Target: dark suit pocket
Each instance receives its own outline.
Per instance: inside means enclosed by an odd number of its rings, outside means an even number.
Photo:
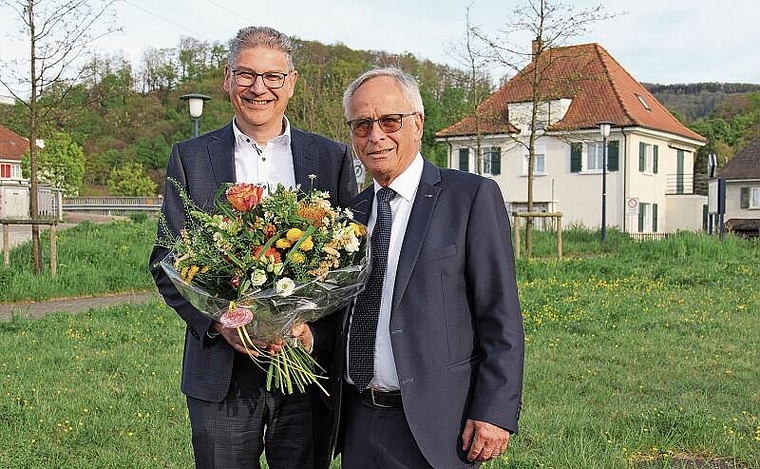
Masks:
[[[421,253],[419,257],[418,262],[428,262],[449,257],[455,256],[457,252],[456,245],[452,244],[439,249],[426,250]]]
[[[484,357],[483,352],[478,354],[459,361],[447,365],[447,370],[452,371],[450,370],[455,370],[461,368],[478,364],[482,361]]]

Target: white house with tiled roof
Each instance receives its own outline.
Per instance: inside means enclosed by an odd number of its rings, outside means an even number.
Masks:
[[[437,133],[437,140],[449,143],[449,167],[477,173],[475,151],[478,132],[483,156],[482,172],[497,181],[510,211],[525,211],[527,206],[528,149],[527,143],[533,98],[531,77],[537,63],[542,77],[540,81],[540,130],[535,149],[533,192],[534,211],[563,212],[563,226],[580,225],[595,229],[601,226],[603,151],[599,122],[612,123],[608,141],[606,213],[606,225],[630,233],[662,233],[703,229],[708,197],[694,194],[693,164],[696,150],[705,144],[706,139],[684,126],[597,43],[573,46],[549,48],[487,99],[478,109],[479,120],[471,116]]]
[[[0,219],[23,219],[29,217],[29,180],[22,178],[21,159],[29,147],[28,140],[0,125]]]
[[[727,228],[735,233],[756,236],[760,236],[760,138],[754,140],[745,148],[727,162],[723,167],[718,170],[717,177],[726,180],[725,212],[724,217]],[[711,200],[717,200],[717,186],[716,181],[711,181],[710,188]]]

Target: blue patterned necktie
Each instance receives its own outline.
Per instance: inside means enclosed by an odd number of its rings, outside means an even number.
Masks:
[[[386,270],[392,222],[392,215],[390,205],[390,201],[396,196],[396,192],[389,188],[383,187],[377,193],[377,215],[371,238],[371,270],[364,290],[358,295],[350,326],[349,355],[349,375],[358,389],[362,391],[368,386],[374,375],[374,364],[375,342],[383,284]]]

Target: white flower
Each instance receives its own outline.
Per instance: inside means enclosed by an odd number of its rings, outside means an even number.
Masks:
[[[266,274],[263,270],[259,269],[256,269],[251,275],[251,282],[253,286],[260,286],[264,284],[266,282],[267,278]]]
[[[295,288],[295,284],[293,280],[287,277],[284,277],[276,282],[275,288],[275,292],[284,297],[288,296],[292,294]]]
[[[360,244],[359,239],[355,236],[351,236],[345,243],[344,248],[347,252],[351,253],[352,252],[356,252],[359,250]]]

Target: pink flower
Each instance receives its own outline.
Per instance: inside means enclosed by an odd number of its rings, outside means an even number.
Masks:
[[[231,328],[235,328],[243,326],[249,323],[253,320],[253,314],[251,311],[244,308],[237,308],[233,310],[225,312],[219,319],[219,321],[224,327]]]

